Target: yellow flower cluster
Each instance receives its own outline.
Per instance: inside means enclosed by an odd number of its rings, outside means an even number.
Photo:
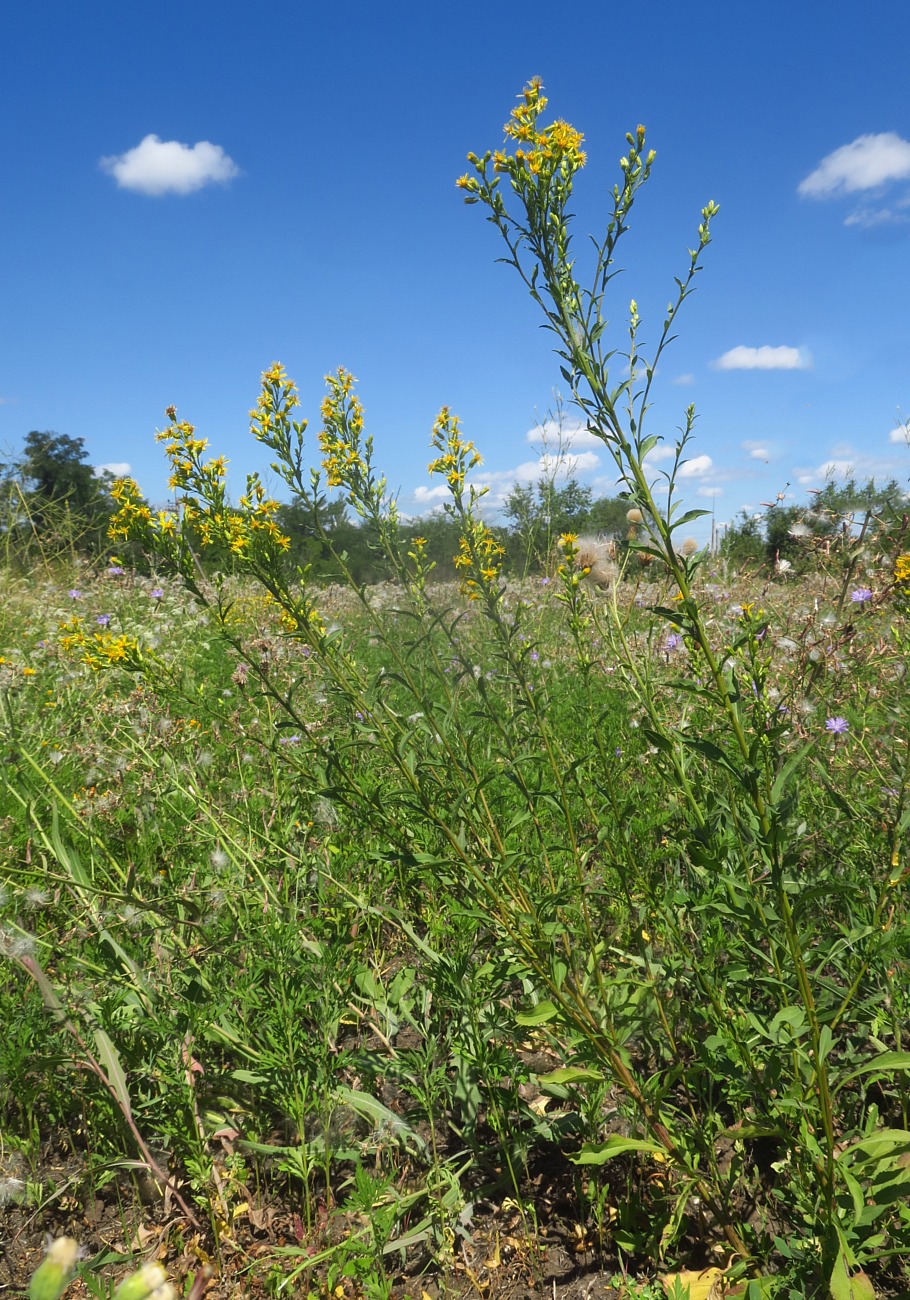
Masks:
[[[525,88],[503,129],[507,138],[516,141],[518,146],[512,156],[505,150],[498,150],[493,155],[494,172],[509,174],[514,182],[531,177],[547,183],[557,172],[564,179],[570,179],[573,173],[586,165],[586,153],[581,148],[584,136],[564,120],[558,120],[539,131],[537,123],[548,102],[542,91],[542,82],[536,77]],[[483,187],[477,179],[466,173],[456,181],[457,186],[473,195],[481,194]],[[467,160],[477,169],[483,167],[476,154],[470,153]]]
[[[577,587],[582,579],[590,572],[590,565],[578,565],[577,561],[580,554],[577,534],[567,532],[560,535],[557,545],[564,555],[564,561],[558,566],[557,574],[568,587]]]
[[[440,454],[427,466],[430,473],[443,475],[454,494],[459,495],[463,492],[467,473],[482,463],[482,458],[472,442],[463,440],[458,418],[450,413],[449,407],[443,407],[434,425],[431,444]]]
[[[134,540],[178,565],[183,552],[184,530],[189,529],[204,548],[221,546],[239,558],[248,558],[257,547],[275,546],[278,550],[289,550],[290,542],[273,519],[280,504],[267,496],[257,475],[248,476],[246,492],[238,510],[228,505],[226,487],[227,460],[221,455],[206,461],[202,460],[208,441],[196,437],[192,424],[177,421],[175,408],[168,408],[171,425],[156,437],[163,442],[171,466],[170,487],[186,494],[179,499],[179,511],[150,511],[134,479],[118,479],[111,490],[119,509],[108,526],[111,539]],[[276,366],[266,375],[282,377],[281,367]],[[263,421],[269,412],[261,397]]]
[[[111,488],[111,494],[118,507],[118,512],[113,516],[107,534],[113,539],[128,540],[138,532],[151,526],[153,522],[152,512],[145,502],[137,482],[132,477],[125,477],[116,480]]]
[[[351,487],[353,482],[368,476],[368,467],[361,452],[364,424],[363,406],[353,389],[357,381],[353,375],[340,367],[336,376],[326,376],[329,392],[321,404],[321,413],[324,427],[318,435],[323,457],[322,465],[326,472],[329,486],[335,487],[342,486]]]
[[[902,584],[906,583],[910,584],[910,553],[903,553],[896,558],[894,572],[895,581]]]
[[[274,429],[276,418],[283,416],[291,409],[299,406],[299,398],[296,386],[288,377],[282,365],[276,362],[261,375],[261,390],[255,408],[250,411],[251,429],[259,441],[268,441]]]
[[[133,666],[138,659],[138,643],[136,639],[123,634],[117,635],[104,631],[86,631],[82,618],[74,617],[60,625],[61,636],[60,641],[61,647],[68,652],[79,652],[81,661],[95,671],[116,665]]]
[[[454,558],[454,566],[464,574],[462,581],[462,592],[472,600],[480,598],[483,589],[494,590],[498,587],[504,549],[487,526],[475,520],[471,520],[469,535],[463,535],[459,540],[459,552]]]

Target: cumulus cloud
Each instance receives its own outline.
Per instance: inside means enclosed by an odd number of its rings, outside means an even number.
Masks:
[[[910,143],[894,132],[865,134],[828,154],[798,186],[798,191],[801,195],[814,198],[824,198],[874,189],[891,182],[910,178]]]
[[[682,478],[699,478],[704,476],[712,470],[714,462],[708,454],[703,454],[682,463],[679,468],[678,475]]]
[[[577,476],[582,478],[600,465],[600,457],[594,451],[563,452],[544,452],[538,457],[504,470],[488,471],[479,467],[471,474],[470,481],[475,488],[488,488],[481,506],[485,513],[495,512],[501,509],[515,484],[525,485],[535,483],[542,477],[564,480]],[[419,485],[413,490],[412,499],[418,512],[433,509],[448,499],[450,494],[446,485],[438,484],[433,486]]]
[[[802,349],[785,346],[770,346],[750,347],[740,345],[726,352],[712,364],[715,369],[724,371],[737,370],[791,370],[808,369],[811,365],[811,359]]]
[[[131,464],[127,462],[112,462],[110,463],[104,463],[94,468],[97,475],[108,473],[117,478],[121,478],[130,475],[131,471]]]
[[[891,430],[888,436],[889,440],[892,444],[905,445],[910,446],[910,424],[906,425],[901,425]]]
[[[413,495],[415,502],[420,506],[433,506],[448,499],[450,495],[448,488],[444,485],[437,485],[430,488],[422,484],[415,488]]]
[[[840,444],[832,448],[829,458],[814,466],[802,465],[796,467],[795,474],[797,483],[805,487],[819,486],[829,479],[855,479],[861,483],[873,478],[880,483],[893,478],[902,481],[906,476],[906,455],[898,454],[883,455],[865,450],[857,450],[847,444]],[[892,434],[890,441],[897,443]]]
[[[533,445],[543,444],[552,447],[560,447],[573,453],[576,449],[604,447],[603,439],[579,422],[568,423],[564,421],[560,424],[553,420],[549,419],[527,432],[526,441]]]
[[[645,458],[646,462],[652,463],[656,463],[663,460],[671,459],[675,456],[676,452],[674,443],[666,442],[658,444],[648,452]]]
[[[239,169],[221,146],[203,140],[192,146],[176,141],[163,141],[155,134],[149,134],[135,147],[121,154],[104,157],[98,162],[101,169],[113,177],[119,187],[151,196],[161,196],[169,193],[186,195],[213,183],[226,183],[239,174]]]
[[[769,461],[771,453],[769,449],[765,444],[747,440],[741,444],[743,449],[747,451],[752,459],[764,461]]]

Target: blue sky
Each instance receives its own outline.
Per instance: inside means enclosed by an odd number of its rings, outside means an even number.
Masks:
[[[277,359],[297,381],[315,452],[324,374],[342,364],[356,374],[379,461],[407,513],[428,509],[429,430],[441,405],[450,405],[484,455],[491,502],[541,472],[536,436],[562,380],[534,305],[499,257],[498,235],[454,188],[468,149],[496,148],[517,93],[533,74],[543,78],[552,111],[584,132],[589,163],[576,182],[577,239],[600,230],[627,132],[643,121],[658,158],[627,238],[609,315],[621,348],[629,298],[638,299],[645,343],[655,337],[706,200],[722,206],[701,277],[658,376],[651,429],[672,439],[690,401],[699,413],[685,496],[725,520],[784,491],[803,501],[829,467],[907,482],[910,464],[898,414],[910,415],[910,99],[905,91],[910,5],[893,3],[762,4],[652,2],[630,19],[613,4],[409,4],[275,2],[267,8],[221,0],[96,0],[84,5],[50,1],[5,8],[3,84],[0,358],[0,445],[14,453],[31,428],[83,437],[94,465],[129,466],[151,500],[165,498],[166,468],[153,436],[170,402],[230,459],[233,485],[261,462],[247,429],[260,371]],[[564,468],[607,496],[614,485],[608,459],[580,433]]]

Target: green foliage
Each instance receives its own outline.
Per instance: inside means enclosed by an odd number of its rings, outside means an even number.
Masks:
[[[110,492],[111,474],[97,472],[88,464],[84,440],[50,432],[31,431],[25,438],[21,458],[3,467],[1,511],[7,562],[26,568],[36,561],[47,564],[60,557],[71,560],[78,554],[93,556],[104,552],[109,545],[107,529],[115,507]]]
[[[597,532],[612,536],[621,535],[626,526],[624,502],[605,499],[594,502],[592,488],[580,485],[573,477],[559,487],[550,479],[542,476],[535,485],[515,485],[505,501],[504,513],[512,522],[509,551],[518,572],[527,573],[529,569],[547,568],[557,538],[564,533]]]
[[[874,553],[892,553],[906,531],[907,491],[893,478],[880,488],[872,478],[861,486],[852,478],[841,483],[831,480],[805,504],[784,505],[783,499],[768,506],[763,516],[744,513],[723,534],[720,555],[738,567],[751,563],[770,571],[779,570],[796,573],[829,569],[852,569],[858,559],[869,559]]]
[[[58,1123],[92,1135],[87,1177],[98,1187],[127,1161],[167,1191],[216,1256],[229,1250],[260,1189],[294,1206],[300,1239],[271,1250],[280,1288],[344,1285],[384,1299],[406,1265],[444,1272],[470,1256],[475,1189],[518,1205],[532,1232],[535,1158],[559,1166],[579,1223],[621,1275],[716,1258],[745,1295],[843,1295],[906,1287],[910,1134],[907,872],[910,713],[904,681],[910,566],[899,519],[843,535],[840,581],[764,582],[763,608],[747,587],[725,588],[676,539],[693,517],[677,503],[677,477],[691,438],[691,410],[658,493],[645,461],[658,440],[645,430],[653,375],[707,246],[716,206],[706,205],[688,267],[646,360],[634,302],[623,349],[607,340],[605,301],[618,244],[652,164],[642,127],[632,134],[587,288],[575,278],[567,204],[584,156],[572,127],[538,125],[545,101],[534,82],[512,116],[515,152],[475,156],[461,189],[486,208],[554,337],[574,403],[613,457],[635,528],[628,546],[637,581],[592,591],[573,527],[556,540],[551,581],[509,582],[503,534],[488,524],[470,474],[480,455],[446,407],[433,427],[431,473],[448,488],[445,509],[416,532],[389,498],[350,374],[332,375],[322,413],[323,473],[307,471],[295,387],[277,364],[264,373],[251,431],[296,504],[281,508],[253,474],[237,507],[226,508],[224,465],[174,412],[165,439],[181,502],[176,514],[152,515],[134,483],[118,485],[114,530],[152,553],[166,581],[110,570],[77,586],[12,582],[1,608],[5,828],[0,1015],[9,1027],[2,1120],[24,1143],[46,1098]],[[85,629],[107,618],[109,654],[72,631],[75,608]],[[434,583],[447,553],[461,589]],[[581,514],[594,508],[581,490],[563,504]],[[843,608],[854,575],[870,593]],[[394,587],[365,585],[376,571],[394,576]]]

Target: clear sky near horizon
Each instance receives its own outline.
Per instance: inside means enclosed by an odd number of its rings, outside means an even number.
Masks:
[[[638,199],[608,314],[622,349],[630,297],[638,299],[644,345],[655,339],[707,199],[721,204],[711,248],[656,381],[651,430],[673,439],[691,401],[699,416],[684,483],[688,504],[715,510],[719,522],[784,492],[801,501],[833,471],[908,483],[910,456],[900,419],[910,414],[910,98],[905,87],[910,13],[906,0],[755,5],[657,0],[637,9],[594,3],[455,4],[274,2],[267,7],[220,0],[98,0],[82,5],[46,0],[40,5],[7,5],[0,26],[4,51],[2,159],[0,365],[0,447],[15,454],[29,429],[49,429],[84,439],[93,464],[131,472],[153,502],[165,499],[167,467],[153,436],[171,402],[229,460],[235,492],[248,469],[266,467],[247,429],[261,370],[279,359],[298,383],[315,458],[324,373],[343,365],[357,375],[378,462],[408,514],[436,505],[426,474],[432,420],[448,404],[482,452],[492,503],[541,472],[539,431],[562,380],[537,308],[500,256],[499,235],[454,187],[468,151],[500,147],[503,125],[525,81],[539,74],[555,115],[584,131],[589,163],[575,182],[576,242],[601,231],[626,134],[642,121],[657,155],[652,180]],[[609,456],[581,433],[563,468],[605,496],[615,488]]]

